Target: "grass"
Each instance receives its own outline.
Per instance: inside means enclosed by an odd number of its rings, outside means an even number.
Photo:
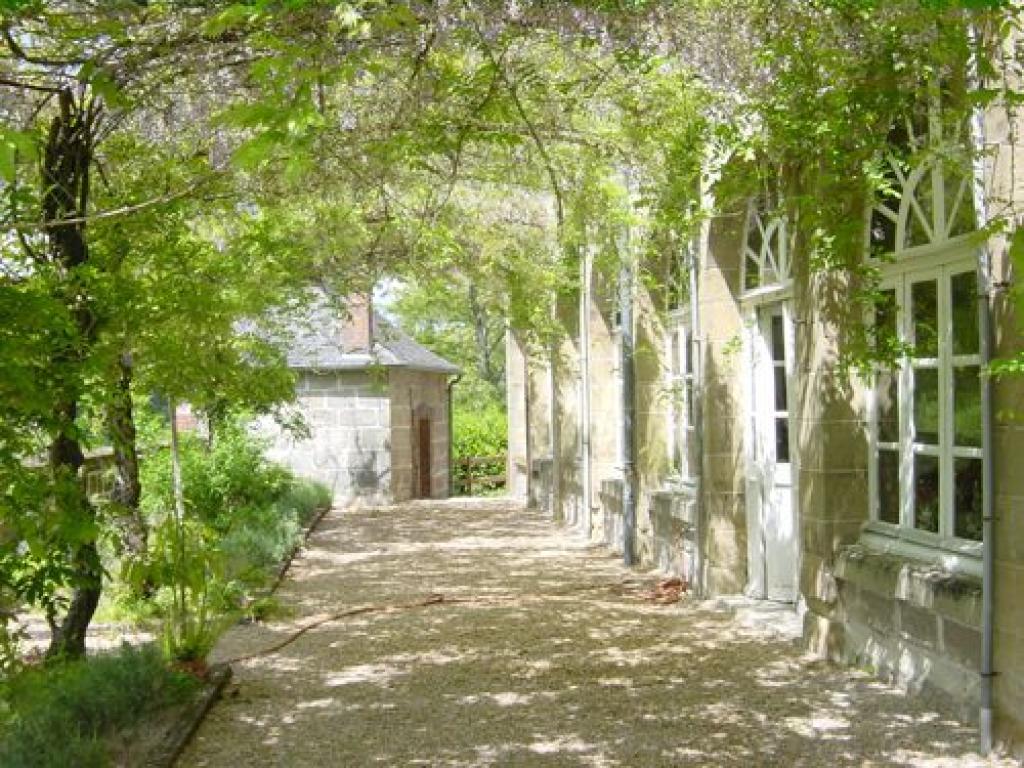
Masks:
[[[99,655],[80,661],[25,669],[0,686],[0,764],[8,768],[28,768],[60,766],[75,766],[79,768],[100,768],[111,764],[111,739],[159,711],[186,701],[198,687],[198,680],[167,667],[157,647],[149,646],[135,648],[125,645],[118,651]]]

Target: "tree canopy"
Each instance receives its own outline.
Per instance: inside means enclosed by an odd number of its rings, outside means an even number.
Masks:
[[[1020,22],[1015,4],[991,1],[737,0],[567,0],[563,2],[472,0],[450,3],[312,0],[183,3],[4,0],[0,5],[0,349],[0,469],[3,481],[0,587],[47,610],[54,630],[53,652],[79,653],[103,582],[96,547],[112,519],[88,498],[79,474],[86,448],[111,441],[118,448],[121,517],[139,505],[133,395],[188,400],[211,414],[236,406],[267,410],[290,397],[290,375],[260,326],[314,283],[343,294],[364,292],[387,277],[415,287],[402,301],[429,333],[431,301],[463,308],[481,381],[500,382],[500,332],[506,318],[543,345],[560,333],[553,302],[572,290],[583,247],[597,250],[597,268],[613,276],[622,257],[621,230],[629,224],[656,282],[710,214],[704,192],[727,162],[747,170],[720,180],[715,191],[722,211],[760,195],[783,201],[808,268],[851,275],[861,305],[877,300],[871,269],[845,258],[864,237],[864,202],[893,194],[882,158],[898,125],[912,124],[938,102],[949,132],[962,131],[974,107],[1015,108],[1017,97],[1007,85],[1021,67],[1003,43]],[[853,323],[847,347],[854,358],[881,354],[878,339]],[[988,228],[1005,227],[1018,212],[1008,207],[993,212]],[[46,454],[46,472],[27,467],[26,459]],[[970,141],[959,162],[974,162]]]

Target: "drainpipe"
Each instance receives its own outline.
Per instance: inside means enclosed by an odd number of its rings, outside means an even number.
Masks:
[[[692,402],[694,434],[693,459],[689,466],[693,474],[696,510],[696,528],[695,533],[696,547],[694,567],[695,584],[694,588],[698,597],[704,597],[704,563],[702,539],[704,531],[703,518],[703,477],[704,433],[702,400],[703,390],[703,347],[700,324],[699,297],[699,272],[701,263],[700,254],[705,244],[705,237],[707,226],[706,221],[702,226],[700,239],[695,247],[691,246],[688,259],[689,277],[691,345],[690,355],[694,369],[689,372],[693,381]]]
[[[447,458],[448,462],[448,497],[454,496],[454,474],[453,443],[454,439],[453,388],[461,379],[463,375],[459,374],[447,383],[447,411],[448,433]]]
[[[991,296],[992,286],[990,256],[987,244],[982,244],[978,251],[977,276],[979,326],[980,330],[979,355],[982,370],[981,389],[983,475],[982,480],[983,505],[982,556],[982,637],[980,682],[979,741],[981,755],[988,755],[993,747],[994,611],[994,517],[993,422],[991,380],[986,371],[991,360],[992,328]],[[971,139],[973,147],[973,195],[978,227],[983,228],[989,222],[984,189],[985,171],[984,152],[985,146],[984,114],[980,107],[976,107],[971,114]],[[970,91],[978,91],[981,87],[977,58],[980,42],[977,30],[972,26],[969,33],[972,50],[968,73]]]
[[[633,277],[631,243],[627,227],[619,279],[620,335],[620,359],[622,386],[622,445],[624,534],[623,539],[624,563],[628,566],[635,564],[636,504],[635,433],[634,356],[633,299]]]
[[[582,453],[581,458],[583,518],[582,522],[588,541],[592,530],[592,457],[590,416],[591,412],[590,389],[591,384],[589,319],[591,299],[591,286],[593,255],[590,245],[585,245],[581,262],[580,324],[579,341],[580,348],[581,408],[580,420]]]

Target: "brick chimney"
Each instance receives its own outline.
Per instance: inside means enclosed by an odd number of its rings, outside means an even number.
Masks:
[[[373,320],[372,297],[367,294],[348,296],[345,301],[348,317],[344,320],[341,330],[341,343],[344,353],[355,352],[367,353],[371,350],[373,338]]]

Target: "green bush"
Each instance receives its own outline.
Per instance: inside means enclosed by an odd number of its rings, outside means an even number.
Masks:
[[[507,417],[503,407],[494,403],[488,403],[482,407],[475,409],[457,409],[454,414],[453,423],[454,432],[453,437],[454,478],[456,487],[463,487],[468,476],[483,477],[501,474],[504,470],[503,458],[507,451]],[[465,458],[478,458],[495,456],[497,460],[474,465],[468,469],[460,465],[459,460]]]
[[[301,478],[294,478],[277,502],[278,509],[282,511],[294,510],[300,523],[304,527],[310,523],[315,513],[319,510],[327,508],[331,505],[333,498],[331,490],[322,483]]]
[[[0,716],[0,765],[10,768],[73,766],[87,768],[110,765],[106,742],[116,731],[128,729],[156,711],[186,700],[198,686],[194,678],[169,669],[155,647],[132,648],[125,645],[120,651],[52,667],[28,668],[6,681],[0,689],[3,712]]]
[[[332,494],[324,485],[292,476],[290,472],[265,460],[263,443],[249,433],[241,420],[219,427],[212,448],[192,435],[182,436],[181,451],[186,519],[183,529],[174,521],[170,455],[167,450],[150,455],[143,465],[143,506],[153,532],[148,560],[131,578],[156,589],[148,602],[157,615],[177,622],[180,638],[173,636],[167,646],[192,653],[195,649],[178,647],[185,633],[196,637],[185,645],[200,647],[210,639],[204,628],[219,625],[218,616],[231,613],[252,601],[254,591],[264,586],[272,574],[302,540],[303,532],[317,510],[330,505]],[[187,602],[207,620],[188,628],[188,612],[181,606]],[[125,605],[131,613],[140,614],[138,605]]]
[[[195,435],[182,435],[181,448],[182,476],[185,489],[186,511],[224,533],[232,527],[240,511],[271,505],[285,493],[292,481],[290,473],[282,467],[269,463],[264,456],[265,444],[248,432],[243,421],[227,421],[218,428],[213,445],[209,447]],[[148,515],[158,517],[173,507],[170,451],[160,451],[143,463],[143,509]]]

